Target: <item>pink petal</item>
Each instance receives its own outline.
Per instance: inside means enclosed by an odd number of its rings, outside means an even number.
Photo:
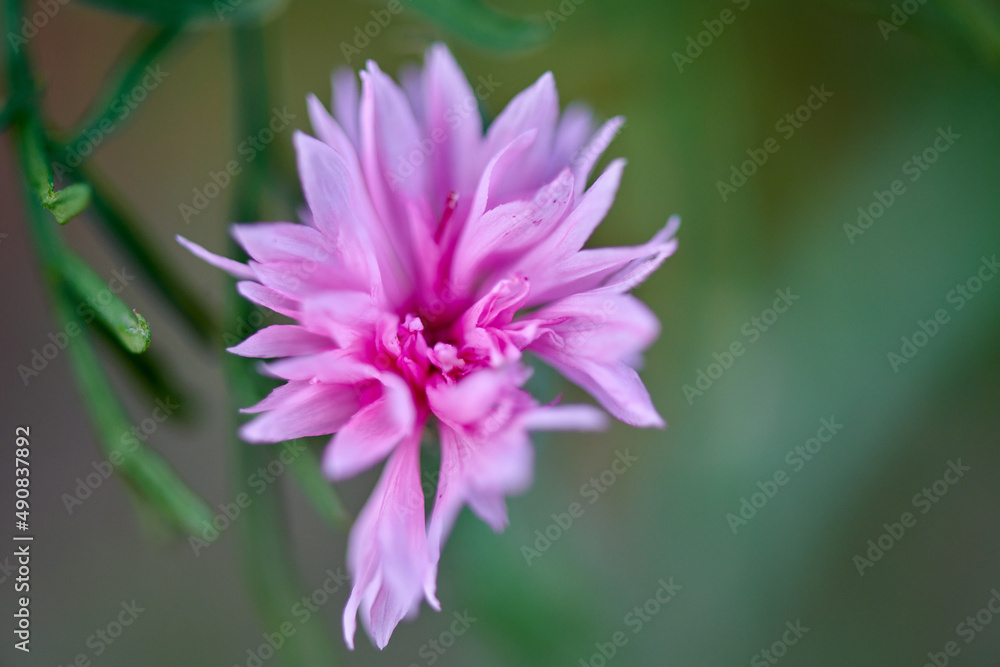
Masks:
[[[559,120],[556,130],[550,157],[549,170],[556,171],[567,165],[572,165],[579,157],[584,144],[594,131],[593,114],[588,106],[575,102],[568,105]]]
[[[252,281],[241,281],[236,284],[237,292],[245,298],[258,305],[265,307],[278,313],[293,318],[298,316],[300,305],[298,301],[280,293],[271,288]]]
[[[239,344],[226,349],[232,353],[247,357],[271,358],[316,353],[332,347],[333,343],[329,338],[313,333],[302,327],[294,325],[273,325],[257,332]]]
[[[361,186],[351,180],[350,170],[344,159],[328,145],[297,131],[293,140],[295,144],[302,189],[316,228],[335,241],[341,264],[346,271],[357,275],[362,279],[370,280],[374,272],[370,260],[370,252],[363,239],[364,229],[355,214],[356,209],[351,190]]]
[[[606,413],[588,405],[561,405],[539,407],[534,409],[525,416],[524,421],[525,428],[529,430],[552,431],[564,430],[579,431],[597,431],[604,430],[608,425]]]
[[[577,195],[581,194],[586,187],[588,178],[593,167],[624,124],[625,119],[619,116],[609,120],[597,131],[591,140],[574,159],[574,173],[577,184]]]
[[[553,176],[547,169],[551,155],[552,145],[558,119],[558,96],[552,72],[546,72],[532,86],[516,95],[489,127],[484,146],[484,156],[491,156],[526,131],[537,131],[537,140],[521,161],[517,170],[508,173],[506,179],[497,185],[498,193],[503,196],[536,187]]]
[[[550,323],[546,332],[527,347],[571,380],[590,392],[605,408],[620,420],[639,426],[663,426],[663,422],[652,405],[649,395],[634,369],[626,363],[654,340],[658,332],[658,323],[654,315],[639,300],[627,295],[601,294],[584,294],[564,299],[533,314],[531,318]]]
[[[210,264],[225,271],[237,279],[254,279],[254,274],[250,268],[246,265],[224,257],[215,254],[208,251],[201,246],[179,235],[174,238],[196,256]]]
[[[585,249],[533,275],[533,291],[530,304],[543,303],[578,293],[595,290],[616,293],[626,292],[639,284],[662,264],[664,260],[676,251],[677,241],[672,235],[676,230],[678,221],[673,217],[666,226],[644,245],[630,247]]]
[[[399,302],[412,283],[400,258],[409,254],[395,246],[399,245],[389,237],[375,210],[366,187],[360,187],[365,183],[356,149],[339,125],[334,121],[315,97],[310,96],[307,101],[311,124],[320,138],[335,150],[342,159],[347,170],[347,180],[357,185],[352,190],[350,207],[356,220],[353,224],[363,228],[367,241],[367,245],[372,251],[383,280],[393,302]]]
[[[437,417],[454,425],[475,423],[484,418],[496,403],[507,383],[506,378],[498,372],[486,369],[474,372],[466,376],[456,383],[450,384],[443,381],[435,382],[427,387],[427,396],[430,407]]]
[[[314,384],[290,396],[280,404],[270,407],[269,411],[242,426],[240,430],[240,437],[247,442],[256,443],[280,442],[300,437],[329,434],[341,428],[358,408],[358,400],[354,391],[348,387],[334,385]]]
[[[345,66],[336,70],[332,76],[333,102],[333,107],[337,121],[355,147],[360,146],[358,123],[359,89],[357,76],[353,70]]]
[[[478,219],[471,219],[457,249],[453,273],[458,283],[474,283],[477,276],[500,273],[518,262],[530,251],[546,241],[572,203],[573,179],[570,170],[566,168],[557,178],[540,189],[531,200],[509,202],[487,211]]]
[[[405,382],[397,376],[387,373],[382,376],[383,387],[381,397],[361,408],[335,436],[325,451],[323,462],[324,472],[334,481],[354,476],[382,460],[414,426],[416,414],[411,393]]]
[[[395,449],[375,489],[359,515],[351,532],[348,548],[348,568],[353,577],[354,585],[343,615],[343,627],[347,646],[353,650],[357,615],[359,611],[363,624],[378,648],[384,648],[398,622],[414,611],[422,593],[434,607],[439,605],[428,588],[430,565],[425,528],[423,495],[420,484],[419,453],[421,429],[417,429]]]
[[[378,369],[359,360],[355,351],[337,349],[306,356],[293,357],[269,363],[264,366],[264,370],[272,376],[288,380],[303,381],[316,381],[329,384],[337,384],[357,386],[359,392],[364,385],[375,381],[379,374]]]
[[[325,236],[313,228],[302,224],[284,222],[270,223],[236,224],[231,227],[231,234],[253,259],[259,262],[300,260],[306,259],[323,264],[332,258],[335,249]]]
[[[430,194],[432,204],[440,205],[452,190],[466,195],[475,187],[479,145],[482,140],[482,127],[477,98],[463,73],[446,46],[440,43],[434,45],[428,50],[424,72],[425,135],[435,141],[436,148],[431,157],[432,182],[437,186]]]

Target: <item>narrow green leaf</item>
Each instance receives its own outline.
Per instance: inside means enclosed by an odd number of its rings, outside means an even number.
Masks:
[[[57,311],[64,322],[74,322],[81,327],[81,333],[71,338],[69,346],[71,362],[82,394],[97,428],[103,452],[140,498],[155,508],[160,516],[179,529],[192,534],[199,534],[204,523],[211,520],[211,513],[206,503],[186,485],[160,456],[135,437],[135,428],[116,399],[86,332],[75,314],[75,304],[68,294],[62,293],[57,300]]]
[[[292,472],[298,485],[319,516],[334,528],[343,530],[349,526],[349,517],[332,483],[322,473],[320,458],[315,449],[307,443],[305,451],[295,458],[291,465]]]
[[[147,322],[140,314],[126,305],[85,262],[69,249],[64,249],[61,254],[61,261],[58,268],[65,283],[79,301],[87,301],[93,309],[98,319],[126,350],[134,354],[144,352],[150,345],[151,335]]]
[[[512,16],[478,0],[414,0],[413,7],[451,33],[477,46],[502,51],[512,51],[528,49],[541,45],[551,37],[552,31],[547,24],[539,19]]]

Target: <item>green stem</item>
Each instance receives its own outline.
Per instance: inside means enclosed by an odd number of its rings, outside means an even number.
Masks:
[[[279,478],[246,509],[246,518],[241,523],[241,538],[248,583],[267,629],[271,631],[294,619],[289,612],[301,597],[298,579],[288,548],[287,521],[284,514]],[[255,133],[270,121],[262,29],[257,25],[249,23],[234,26],[232,30],[237,84],[238,136]],[[282,651],[281,662],[287,666],[336,665],[335,655],[320,619],[296,627],[296,633],[287,639]],[[262,154],[243,171],[237,184],[234,206],[234,218],[243,221],[258,219],[269,166]],[[255,403],[266,394],[271,385],[257,373],[253,362],[227,354],[226,369],[235,409]],[[248,485],[249,480],[261,467],[266,468],[277,450],[273,447],[250,446],[234,438],[236,490],[254,496]],[[238,295],[230,285],[227,312],[231,322],[250,319],[252,306]],[[242,252],[233,244],[231,248],[234,257]]]

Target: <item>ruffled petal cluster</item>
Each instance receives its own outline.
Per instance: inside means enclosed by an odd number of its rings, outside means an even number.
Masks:
[[[523,354],[529,351],[590,393],[613,417],[639,427],[665,426],[636,371],[643,351],[658,337],[659,323],[650,310],[628,293],[676,250],[676,218],[644,245],[588,249],[584,244],[612,206],[625,163],[616,159],[587,187],[592,168],[624,121],[616,117],[597,128],[585,108],[572,106],[560,113],[554,78],[548,73],[515,97],[484,133],[474,92],[444,45],[429,49],[423,69],[410,71],[399,86],[370,61],[358,80],[350,71],[335,74],[333,116],[313,96],[307,101],[316,139],[298,132],[294,139],[305,206],[302,223],[234,224],[231,233],[251,258],[243,265],[180,239],[195,254],[238,278],[237,289],[248,300],[286,316],[291,323],[269,326],[229,350],[238,355],[271,359],[262,370],[285,382],[247,412],[258,414],[240,432],[245,441],[263,443],[332,434],[321,465],[331,480],[348,478],[385,461],[380,479],[351,531],[347,558],[354,585],[342,619],[346,641],[352,648],[358,615],[377,647],[383,648],[400,620],[416,613],[423,598],[436,610],[435,582],[441,548],[461,508],[467,506],[498,532],[507,524],[505,496],[524,490],[532,480],[531,430],[595,430],[605,426],[604,412],[592,406],[541,404],[522,388],[531,373]],[[441,461],[435,498],[428,515],[421,487],[420,448],[430,423],[438,435]]]

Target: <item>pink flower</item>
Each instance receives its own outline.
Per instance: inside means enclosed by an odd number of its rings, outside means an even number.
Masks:
[[[240,430],[245,441],[263,443],[334,433],[323,459],[324,472],[334,481],[353,476],[388,458],[382,476],[350,533],[348,561],[354,585],[342,619],[346,642],[353,648],[357,613],[376,646],[383,648],[400,619],[416,614],[422,597],[437,610],[436,576],[441,547],[464,504],[499,532],[507,523],[505,496],[527,488],[533,468],[530,430],[595,430],[605,425],[604,413],[592,406],[541,404],[521,388],[531,373],[522,356],[527,349],[591,393],[608,412],[629,425],[664,427],[634,367],[658,333],[658,321],[648,308],[628,293],[676,249],[676,218],[643,246],[582,249],[613,203],[625,161],[614,160],[588,189],[590,170],[624,121],[615,117],[596,130],[586,109],[571,107],[560,115],[554,79],[549,72],[514,98],[483,135],[475,94],[445,46],[431,47],[423,70],[410,72],[399,86],[370,61],[359,86],[350,71],[335,75],[334,119],[313,96],[307,102],[317,139],[298,132],[294,139],[306,204],[305,223],[235,224],[233,234],[252,259],[245,265],[213,254],[184,239],[179,240],[200,257],[239,278],[238,292],[251,301],[286,316],[295,323],[266,327],[229,351],[249,357],[285,358],[265,365],[266,372],[287,382],[246,412],[261,413]],[[433,419],[440,435],[441,466],[434,508],[426,524],[418,455],[425,426]]]

